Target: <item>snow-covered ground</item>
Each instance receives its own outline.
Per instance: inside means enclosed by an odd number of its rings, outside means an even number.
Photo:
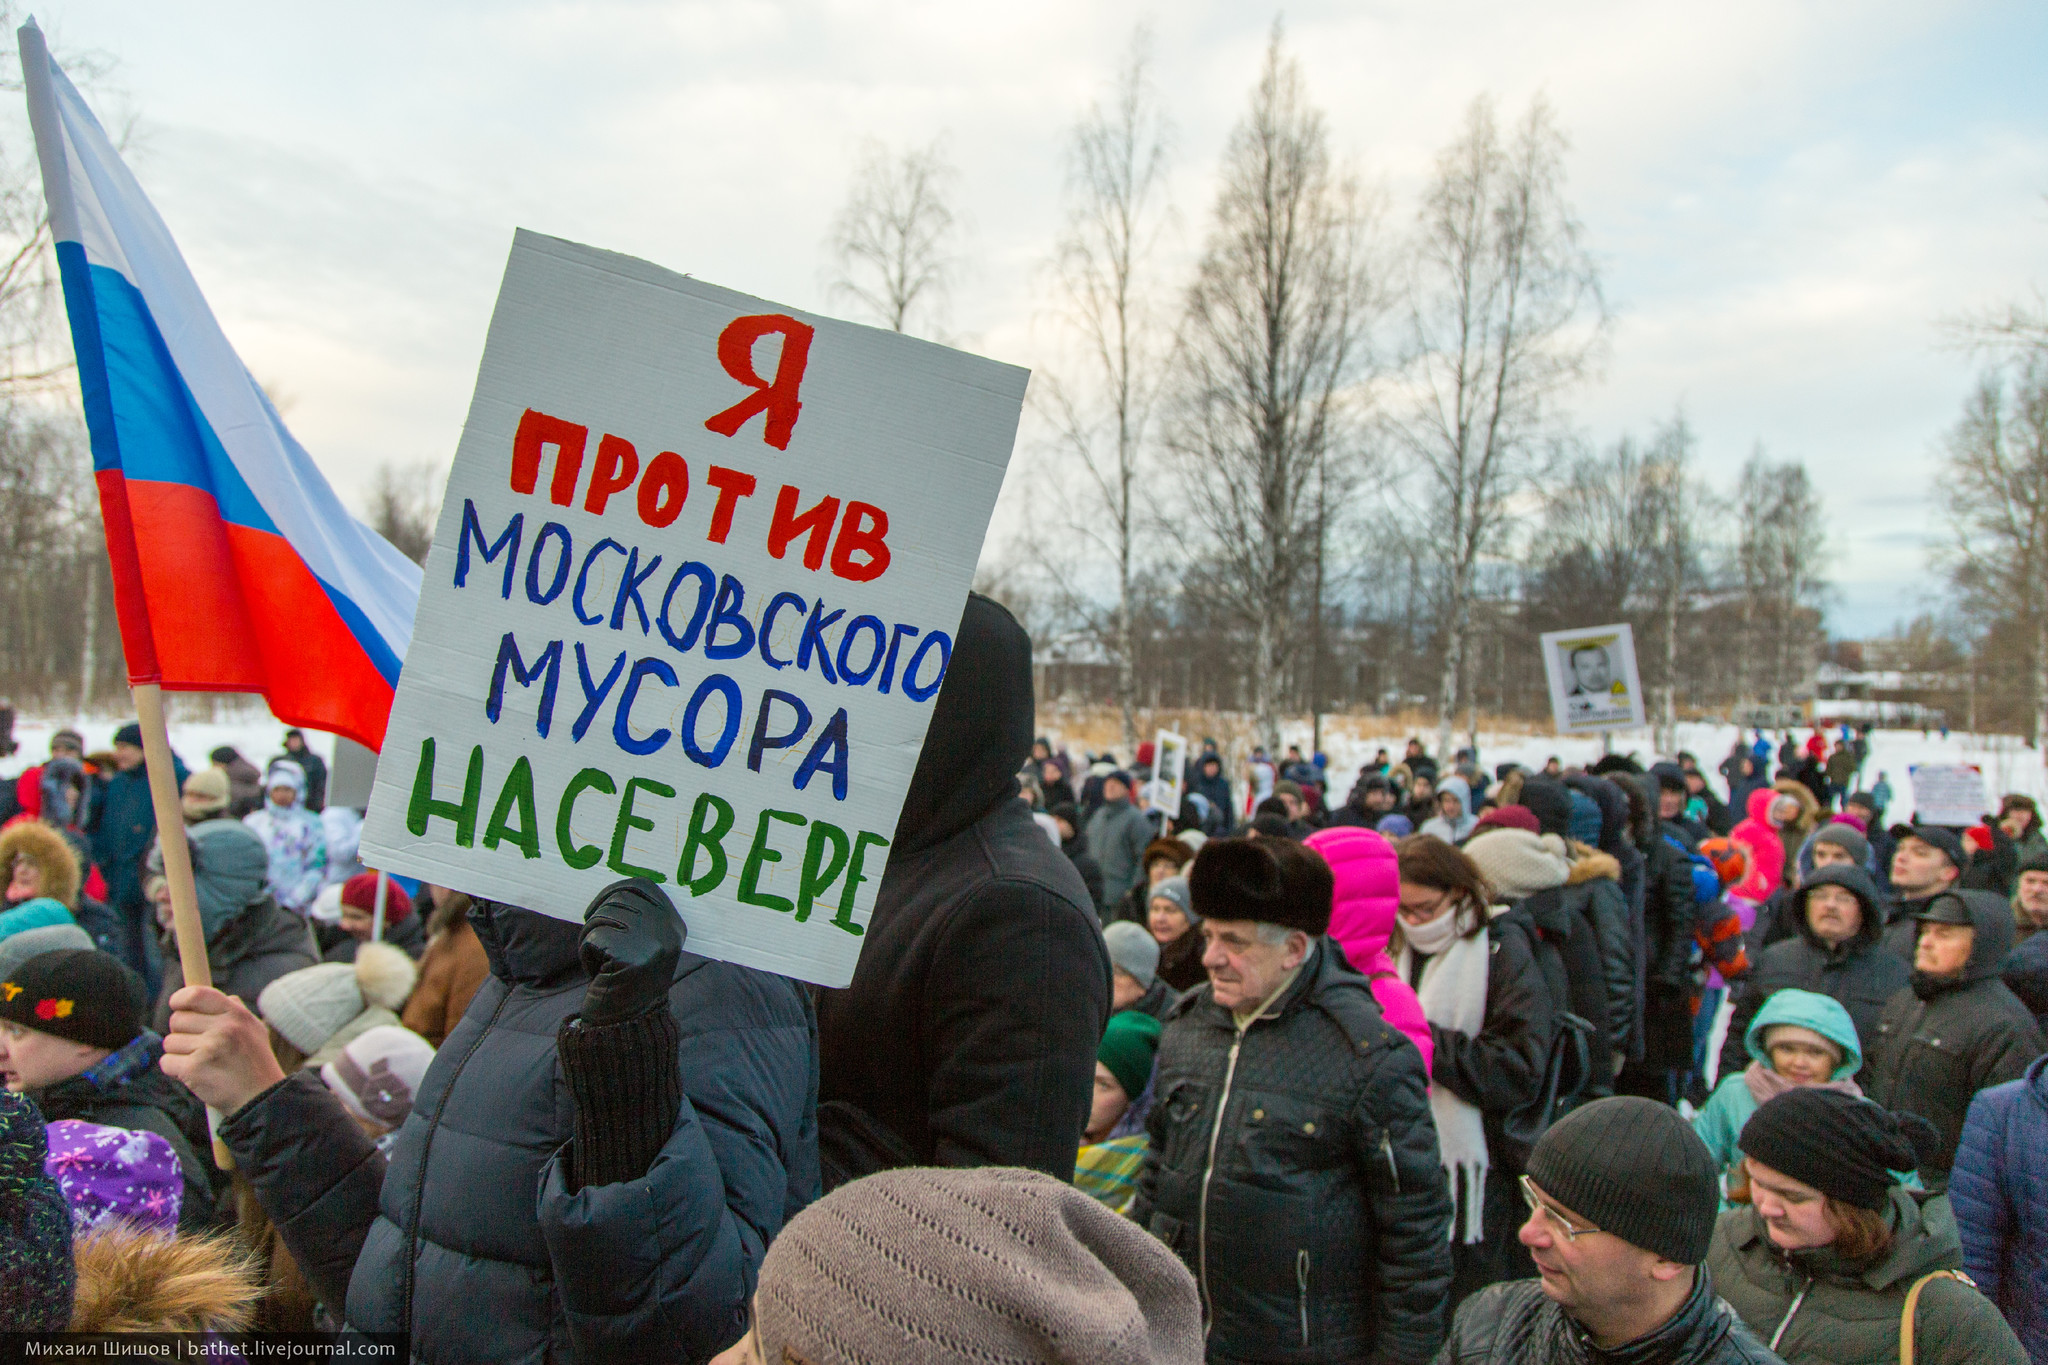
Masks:
[[[244,706],[226,705],[219,709],[222,719],[215,721],[170,721],[172,748],[189,766],[203,766],[213,749],[230,744],[259,767],[283,751],[285,724],[275,719],[258,701]],[[81,725],[68,718],[18,717],[13,735],[21,746],[13,756],[0,761],[0,777],[14,776],[47,757],[50,737],[60,728],[76,728],[83,734],[89,752],[110,747],[115,730],[132,717],[114,716],[94,718]],[[308,730],[308,744],[322,758],[332,761],[333,737]]]
[[[1976,763],[1983,771],[1992,807],[2004,792],[2024,792],[2048,803],[2048,778],[2040,751],[2012,737],[1905,730],[1873,731],[1871,756],[1863,775],[1863,786],[1874,784],[1880,772],[1888,774],[1895,794],[1886,816],[1893,820],[1910,820],[1914,802],[1909,770],[1912,764]],[[259,767],[281,751],[284,726],[256,702],[238,709],[223,707],[219,721],[172,721],[172,746],[188,764],[200,764],[214,747],[231,744]],[[1481,759],[1488,770],[1506,761],[1537,769],[1553,753],[1569,764],[1590,763],[1602,752],[1598,740],[1481,732]],[[1382,746],[1398,758],[1408,732],[1375,733],[1370,720],[1325,719],[1325,746],[1339,790],[1349,788],[1343,777],[1356,772]],[[47,756],[49,737],[69,720],[28,716],[17,721],[15,734],[22,748],[0,764],[0,777],[11,776]],[[1712,774],[1738,734],[1733,726],[1709,724],[1680,724],[1680,744],[1699,758],[1702,768]],[[1654,754],[1649,731],[1617,733],[1612,747],[1647,762]],[[107,746],[122,717],[101,717],[81,726],[90,750]],[[1309,745],[1309,726],[1304,721],[1282,727],[1286,742]],[[332,760],[333,738],[308,731],[309,744],[324,758]],[[1717,773],[1709,779],[1721,790]]]

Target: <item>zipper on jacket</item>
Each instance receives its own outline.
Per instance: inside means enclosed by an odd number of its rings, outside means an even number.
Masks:
[[[1801,1306],[1814,1281],[1809,1276],[1792,1300],[1783,1318],[1772,1335],[1769,1344],[1771,1350],[1776,1351],[1794,1316]]]
[[[1234,1073],[1244,1038],[1244,1030],[1240,1028],[1232,1045],[1228,1058],[1223,1086],[1219,1098],[1208,1147],[1202,1183],[1198,1221],[1198,1274],[1205,1320],[1213,1319],[1213,1309],[1206,1272],[1207,1220],[1209,1194],[1219,1140],[1234,1080]]]
[[[426,1177],[433,1141],[453,1091],[467,1065],[497,1022],[509,1000],[511,988],[509,983],[489,1019],[457,1064],[441,1094],[435,1113],[423,1138],[418,1168],[419,1181],[414,1193],[406,1229],[406,1254],[402,1268],[401,1291],[401,1329],[409,1338],[413,1330],[413,1295],[420,1236],[419,1225],[426,1189]]]
[[[1388,1167],[1395,1193],[1400,1195],[1401,1191],[1398,1168],[1392,1148],[1390,1134],[1383,1130],[1380,1141],[1380,1152]]]
[[[1302,1346],[1306,1348],[1310,1341],[1309,1318],[1309,1281],[1310,1255],[1307,1249],[1300,1249],[1297,1254],[1296,1269]]]

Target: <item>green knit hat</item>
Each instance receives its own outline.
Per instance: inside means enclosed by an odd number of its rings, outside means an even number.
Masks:
[[[1150,1078],[1162,1029],[1160,1021],[1148,1014],[1133,1010],[1125,1010],[1111,1016],[1098,1051],[1098,1060],[1109,1069],[1130,1098],[1141,1094]]]

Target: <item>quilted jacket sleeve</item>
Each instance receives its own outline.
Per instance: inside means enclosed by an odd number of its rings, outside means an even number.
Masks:
[[[578,1361],[702,1360],[720,1352],[743,1333],[761,1259],[786,1217],[817,1195],[815,1025],[800,988],[779,977],[714,962],[685,978],[670,996],[681,1029],[678,1056],[683,1098],[673,1129],[644,1176],[574,1189],[565,1148],[543,1170],[537,1212]]]
[[[2015,1211],[2006,1187],[2005,1151],[2011,1114],[2019,1095],[2015,1087],[2005,1086],[1979,1093],[1970,1103],[1947,1192],[1958,1224],[1963,1248],[1963,1267],[1988,1299],[1999,1302],[2007,1241],[2013,1234]]]
[[[218,1131],[318,1298],[337,1312],[345,1302],[353,1268],[376,1215],[385,1171],[385,1159],[314,1072],[299,1070],[221,1122]]]
[[[1393,1037],[1376,1050],[1369,1079],[1362,1090],[1359,1136],[1368,1149],[1356,1154],[1368,1174],[1368,1195],[1376,1231],[1380,1309],[1379,1358],[1385,1362],[1427,1362],[1445,1340],[1444,1314],[1452,1271],[1448,1237],[1452,1212],[1419,1053]]]

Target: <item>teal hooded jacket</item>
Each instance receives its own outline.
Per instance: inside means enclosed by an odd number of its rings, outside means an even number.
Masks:
[[[1798,1025],[1821,1035],[1841,1048],[1845,1057],[1829,1078],[1839,1082],[1853,1077],[1862,1065],[1862,1052],[1854,1023],[1844,1006],[1830,996],[1799,989],[1783,989],[1772,994],[1755,1014],[1743,1038],[1749,1056],[1768,1070],[1770,1064],[1765,1048],[1765,1032],[1775,1025]],[[1693,1118],[1693,1130],[1706,1144],[1726,1177],[1741,1156],[1737,1145],[1740,1132],[1758,1106],[1741,1071],[1722,1076],[1707,1103]],[[1734,1207],[1724,1197],[1722,1209]]]

